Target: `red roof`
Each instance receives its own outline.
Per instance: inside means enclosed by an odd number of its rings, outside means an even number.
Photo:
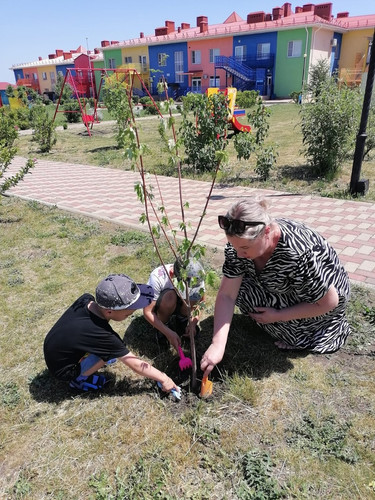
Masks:
[[[115,46],[121,47],[128,46],[145,45],[176,42],[179,41],[203,39],[209,37],[218,37],[253,33],[295,28],[303,26],[319,26],[324,25],[336,31],[343,32],[347,30],[375,28],[375,14],[360,16],[337,18],[326,20],[317,15],[312,11],[307,12],[293,13],[289,16],[285,16],[277,20],[272,20],[254,23],[249,24],[234,12],[222,23],[214,25],[208,25],[206,31],[202,32],[199,27],[194,27],[172,32],[166,35],[157,36],[153,35],[148,35],[138,38],[122,41],[107,47],[103,47],[104,51]]]
[[[223,24],[231,23],[236,22],[240,22],[244,20],[234,11],[224,22]]]
[[[0,82],[0,90],[6,90],[9,85],[10,85],[14,88],[16,88],[18,87],[14,84],[13,84],[6,82]]]

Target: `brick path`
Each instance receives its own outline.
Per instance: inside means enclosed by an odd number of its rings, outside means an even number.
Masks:
[[[369,203],[291,194],[279,191],[255,189],[246,187],[215,187],[208,206],[207,214],[203,221],[199,234],[199,241],[209,246],[223,247],[226,241],[223,231],[217,226],[217,215],[225,213],[234,201],[256,193],[265,195],[271,201],[271,214],[276,217],[286,217],[305,222],[325,236],[336,249],[353,282],[375,286],[375,203]],[[138,221],[143,209],[134,192],[134,184],[139,181],[139,173],[99,167],[38,160],[37,166],[19,185],[9,190],[7,194],[56,206],[61,209],[106,220],[139,229],[147,229]],[[209,183],[192,180],[183,180],[184,200],[189,202],[189,207],[186,211],[187,220],[191,221],[193,228],[197,226],[209,188]],[[177,178],[158,177],[168,214],[174,228],[181,220],[179,207]],[[10,173],[24,165],[26,160],[17,156],[13,161]],[[153,186],[155,195],[156,183],[151,177],[150,182]]]

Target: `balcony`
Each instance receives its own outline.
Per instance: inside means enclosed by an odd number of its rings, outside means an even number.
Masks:
[[[33,90],[38,91],[39,89],[39,81],[31,78],[21,78],[23,79],[18,79],[16,83],[18,87],[19,86],[23,86],[28,88],[32,88]]]

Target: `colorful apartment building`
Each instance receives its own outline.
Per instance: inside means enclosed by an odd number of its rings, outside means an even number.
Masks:
[[[88,53],[81,45],[75,50],[65,51],[57,49],[54,53],[49,54],[47,58],[39,57],[37,61],[15,65],[11,68],[14,72],[16,84],[19,86],[31,87],[38,92],[53,98],[58,75],[65,77],[68,71],[74,78],[74,84],[79,94],[89,97],[93,95],[95,86],[91,84],[92,76],[91,70],[94,66],[93,61],[103,61],[102,53],[98,48],[92,53]]]
[[[350,17],[347,12],[340,12],[334,17],[332,13],[333,3],[307,4],[296,8],[293,13],[291,3],[286,3],[281,7],[275,7],[271,13],[250,12],[244,20],[234,11],[222,24],[210,25],[206,16],[198,16],[195,28],[184,22],[176,28],[175,22],[168,20],[150,36],[140,32],[139,38],[110,43],[102,48],[106,66],[113,69],[123,66],[132,53],[138,53],[143,49],[145,67],[149,66],[155,77],[163,75],[175,95],[183,94],[188,91],[203,92],[210,86],[224,87],[232,84],[240,89],[258,90],[260,94],[272,98],[286,98],[294,91],[299,91],[308,78],[311,67],[320,59],[326,59],[329,63],[331,72],[338,71],[350,83],[355,83],[366,71],[366,63],[370,40],[375,26],[375,15]],[[117,55],[121,49],[121,61]]]
[[[241,90],[258,90],[261,95],[270,98],[285,98],[295,91],[299,91],[307,80],[312,66],[322,59],[328,60],[331,73],[338,71],[339,77],[350,84],[358,84],[365,78],[368,67],[369,52],[375,25],[375,14],[351,17],[348,12],[339,12],[333,16],[333,3],[305,4],[292,10],[291,3],[284,3],[283,7],[274,7],[270,13],[261,11],[248,13],[245,20],[234,11],[222,23],[210,25],[208,16],[198,16],[194,27],[183,21],[178,27],[174,21],[166,20],[164,26],[155,29],[153,34],[145,35],[142,31],[138,38],[121,41],[101,41],[101,49],[95,49],[94,55],[85,54],[86,63],[79,57],[85,52],[82,47],[67,54],[58,50],[46,60],[12,66],[17,84],[26,84],[39,88],[40,93],[53,91],[57,73],[65,75],[67,68],[74,68],[83,78],[90,73],[89,68],[110,70],[133,69],[140,75],[142,82],[135,85],[140,92],[144,86],[156,95],[158,81],[164,76],[173,98],[191,92],[204,92],[209,86],[221,87],[234,86]],[[95,72],[96,90],[99,86],[100,72]],[[92,95],[93,89],[89,86],[85,90]]]

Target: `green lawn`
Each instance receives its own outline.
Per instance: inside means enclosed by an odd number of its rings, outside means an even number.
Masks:
[[[254,171],[255,161],[252,157],[249,161],[238,161],[231,141],[228,146],[229,162],[220,172],[218,182],[240,184],[286,191],[335,197],[346,197],[351,175],[353,158],[349,158],[343,164],[338,177],[332,181],[313,177],[302,153],[302,136],[299,124],[299,106],[295,104],[276,104],[271,106],[270,129],[267,143],[277,145],[279,155],[276,167],[268,181],[260,181]],[[51,152],[43,157],[47,159],[95,165],[112,168],[130,169],[130,162],[124,158],[124,152],[116,147],[115,125],[107,120],[107,113],[100,124],[94,124],[90,138],[83,124],[69,125],[67,130],[59,130],[57,143]],[[148,144],[150,152],[145,155],[145,169],[166,175],[174,175],[174,170],[167,166],[168,154],[163,150],[157,129],[158,117],[142,117],[136,122],[139,128],[141,142]],[[370,189],[364,200],[375,201],[375,155],[370,159],[363,162],[361,177],[369,179]],[[20,137],[18,141],[19,154],[26,156],[31,153],[34,157],[40,157],[36,143],[31,142],[31,135]],[[194,174],[184,167],[184,175],[197,177],[203,180],[210,179],[210,174]],[[176,116],[176,130],[179,126],[180,118]],[[62,115],[58,115],[58,119],[62,120]]]
[[[183,389],[182,401],[178,403],[159,395],[154,383],[140,378],[118,363],[106,371],[111,380],[101,395],[74,395],[63,383],[53,380],[46,371],[42,348],[45,335],[63,311],[83,292],[93,292],[98,281],[110,272],[125,272],[142,282],[158,261],[149,236],[107,223],[71,215],[57,209],[12,198],[2,198],[0,208],[0,309],[0,348],[2,355],[0,370],[0,446],[1,452],[0,499],[118,499],[293,499],[372,499],[375,494],[375,398],[374,371],[375,333],[375,290],[354,287],[349,312],[353,332],[346,346],[336,354],[318,356],[278,351],[268,338],[242,317],[235,315],[224,360],[213,373],[214,392],[210,400],[202,400],[189,387],[189,373],[178,371],[178,357],[170,350],[159,349],[152,331],[139,312],[114,328],[126,338],[130,348],[176,379]],[[201,323],[202,331],[197,341],[198,359],[210,343],[216,286],[207,289],[207,306]],[[209,250],[204,260],[205,267],[219,272],[223,255]]]

